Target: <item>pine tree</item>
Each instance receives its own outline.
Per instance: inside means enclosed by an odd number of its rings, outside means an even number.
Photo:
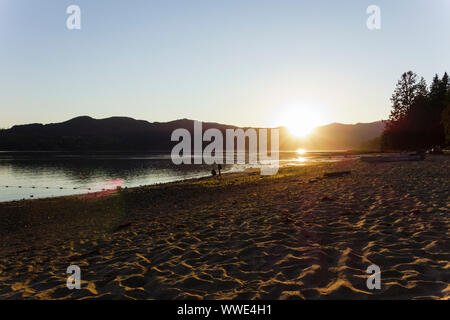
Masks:
[[[423,98],[427,98],[429,93],[428,90],[426,82],[424,78],[422,76],[417,86],[417,95],[422,97]]]
[[[438,74],[435,74],[432,83],[430,87],[430,98],[431,106],[436,104],[436,103],[439,99],[440,84],[440,80]]]
[[[450,84],[447,89],[446,98],[446,105],[442,113],[442,124],[444,128],[445,136],[447,145],[450,145]],[[448,75],[447,78],[448,80]]]
[[[398,82],[391,98],[392,105],[392,109],[388,123],[388,126],[394,125],[396,121],[397,122],[405,118],[408,112],[411,108],[415,99],[424,89],[421,85],[417,83],[417,75],[410,70],[402,75],[400,80]],[[426,89],[426,83],[425,86]]]
[[[446,107],[447,94],[449,86],[449,78],[447,72],[445,72],[441,80],[436,75],[433,82],[430,93],[429,105],[428,126],[428,136],[429,146],[432,147],[437,145],[441,145],[445,144],[445,129],[443,121],[444,110]]]
[[[447,72],[443,76],[441,80],[437,74],[434,77],[429,92],[425,81],[422,77],[417,83],[417,75],[410,71],[403,74],[397,84],[391,99],[392,103],[392,109],[391,114],[382,137],[382,145],[383,149],[389,148],[394,149],[405,149],[410,150],[415,149],[430,148],[444,145],[446,140],[450,144],[450,81]]]
[[[448,72],[445,72],[440,82],[439,91],[440,94],[443,98],[445,100],[450,87],[449,77],[447,73]]]

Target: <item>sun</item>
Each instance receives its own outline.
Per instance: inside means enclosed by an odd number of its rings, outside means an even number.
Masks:
[[[312,107],[302,106],[292,106],[280,111],[279,116],[279,124],[288,128],[289,132],[294,136],[298,138],[305,138],[309,136],[317,126],[319,126],[321,122],[319,117]]]

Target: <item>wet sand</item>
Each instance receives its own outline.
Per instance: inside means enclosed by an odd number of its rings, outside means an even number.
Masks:
[[[434,156],[424,161],[414,162],[370,164],[354,160],[323,164],[282,168],[278,175],[265,177],[253,172],[125,190],[113,193],[15,202],[0,204],[0,299],[449,299],[450,295],[450,184],[450,156]],[[69,290],[66,286],[68,265],[77,265],[81,267],[82,290]],[[381,290],[368,290],[366,268],[373,264],[381,267]],[[323,173],[350,170],[352,174],[340,177],[323,178]]]

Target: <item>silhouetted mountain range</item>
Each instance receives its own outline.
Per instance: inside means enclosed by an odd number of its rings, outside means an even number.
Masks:
[[[184,128],[193,133],[193,120],[185,119],[162,123],[158,122],[151,122],[124,117],[115,117],[104,119],[96,119],[86,116],[81,116],[62,123],[46,124],[38,124],[18,125],[6,130],[0,130],[0,150],[17,151],[170,151],[176,143],[171,141],[171,133],[178,128]],[[285,127],[280,128],[280,150],[294,150],[300,147],[311,149],[355,149],[360,148],[362,142],[378,137],[383,129],[383,125],[381,121],[367,124],[346,125],[336,123],[317,128],[308,140],[294,139]],[[239,127],[215,123],[203,123],[203,129],[216,128],[223,132],[227,129],[234,129]]]
[[[316,128],[307,140],[304,141],[304,147],[307,149],[335,150],[357,149],[366,147],[373,144],[375,139],[381,136],[384,129],[384,125],[383,121],[376,121],[378,122],[366,123],[348,124],[334,123]]]

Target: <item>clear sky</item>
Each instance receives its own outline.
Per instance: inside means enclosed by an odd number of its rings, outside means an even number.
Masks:
[[[333,122],[353,123],[374,121],[387,118],[390,107],[389,99],[395,85],[402,72],[413,70],[430,82],[434,74],[450,70],[450,0],[370,0],[329,0],[275,0],[94,0],[0,0],[0,127],[36,122],[46,123],[63,121],[79,115],[89,115],[93,117],[126,116],[153,121],[163,121],[186,118],[240,125],[273,126],[289,118],[286,108],[314,111],[317,124]],[[81,7],[82,30],[67,30],[66,25],[66,9],[71,3]],[[371,3],[381,7],[381,30],[368,30],[366,9]]]

